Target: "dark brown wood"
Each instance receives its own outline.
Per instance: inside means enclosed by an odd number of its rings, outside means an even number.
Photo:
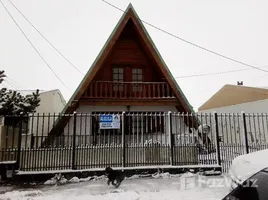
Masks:
[[[135,106],[168,106],[166,105],[173,106],[180,106],[180,102],[174,99],[174,100],[153,99],[149,100],[139,101],[141,100],[133,100],[127,99],[123,101],[121,100],[114,100],[116,99],[108,100],[98,99],[93,100],[85,99],[81,99],[80,101],[80,105],[85,105],[104,106],[128,106],[126,105]]]
[[[112,99],[114,95],[113,94],[113,87],[110,83],[110,85],[108,84],[110,89],[109,93],[110,91],[110,97],[112,97]]]
[[[90,90],[90,96],[93,96],[93,85],[89,85],[91,86],[89,90]]]
[[[86,79],[74,99],[75,100],[79,100],[82,95],[88,87],[90,82],[94,79],[101,77],[96,74],[99,73],[102,75],[108,74],[104,78],[111,77],[107,66],[111,66],[111,64],[123,64],[128,65],[131,59],[131,67],[143,64],[146,72],[144,78],[153,81],[154,79],[163,78],[165,77],[167,81],[173,90],[185,109],[185,112],[189,112],[191,111],[184,99],[180,93],[177,89],[175,83],[171,79],[168,71],[165,69],[164,64],[157,54],[142,27],[139,20],[136,17],[131,7],[130,9],[127,10],[127,13],[111,39],[105,48],[93,67],[91,72]],[[158,76],[151,75],[157,72]],[[107,70],[104,74],[102,70]],[[133,37],[136,39],[133,42]]]
[[[95,98],[99,97],[98,96],[97,91],[98,91],[98,87],[96,82],[94,89],[95,91]]]
[[[155,94],[156,90],[156,87],[155,86],[157,85],[153,84],[152,86],[153,90],[153,95],[152,96],[153,98],[157,96]]]
[[[170,97],[173,95],[170,95],[170,89],[167,85],[166,87],[167,91],[167,96]]]
[[[160,98],[162,97],[166,97],[164,95],[164,91],[161,95],[160,90],[160,84],[157,84],[157,87],[158,91],[157,89],[158,95],[156,95]]]
[[[148,88],[148,96],[151,96],[151,85],[149,85]]]
[[[148,97],[146,95],[148,91],[146,93],[146,88],[144,84],[143,86],[143,90],[142,97],[144,98]]]
[[[89,87],[90,89],[93,88],[94,92],[92,93],[96,95],[87,95],[86,92],[82,98],[90,98],[95,99],[93,98],[109,99],[113,98],[118,99],[132,98],[136,99],[159,98],[174,98],[174,96],[167,95],[166,90],[161,88],[166,88],[170,91],[170,87],[168,83],[162,82],[121,82],[103,81],[101,81],[96,82],[92,82]],[[151,88],[153,88],[153,90],[151,93]],[[111,88],[108,91],[107,88]],[[144,95],[144,93],[146,94],[148,95]],[[112,93],[113,95],[110,94]]]
[[[168,98],[168,95],[166,94],[165,85],[162,85],[162,91],[165,97],[166,95]]]
[[[107,95],[110,96],[110,90],[108,93],[108,85],[109,84],[105,83],[105,94],[109,94]]]

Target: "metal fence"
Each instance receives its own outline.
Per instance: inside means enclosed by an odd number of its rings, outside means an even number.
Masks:
[[[168,166],[185,168],[200,167],[215,167],[222,166],[223,172],[227,171],[233,159],[239,155],[267,148],[268,126],[267,114],[210,114],[191,114],[164,112],[153,112],[101,113],[97,113],[51,114],[35,114],[27,116],[6,116],[0,131],[0,161],[17,161],[18,169],[24,171],[35,171],[102,168],[107,166],[118,167],[159,167]],[[107,117],[116,117],[117,121],[111,122],[102,121]],[[194,122],[199,121],[198,127]]]

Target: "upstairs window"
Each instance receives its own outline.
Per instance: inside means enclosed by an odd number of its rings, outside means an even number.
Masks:
[[[113,69],[113,82],[117,82],[115,83],[113,83],[113,90],[116,91],[123,91],[123,85],[122,83],[124,79],[124,72],[123,68],[120,68],[116,67],[114,68]]]
[[[140,69],[134,68],[136,69],[132,69],[132,78],[133,82],[142,82],[143,78],[142,69]]]
[[[136,83],[133,83],[133,88],[132,88],[134,92],[141,92],[142,90],[142,84],[140,84],[138,83],[137,82],[142,82],[143,80],[143,76],[142,69],[137,68],[133,68],[135,69],[132,69],[132,81],[135,82],[136,82]]]

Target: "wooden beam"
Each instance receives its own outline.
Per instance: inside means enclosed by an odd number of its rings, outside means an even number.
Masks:
[[[111,99],[113,100],[101,99],[81,99],[80,101],[80,105],[85,105],[104,106],[128,106],[126,105],[135,106],[163,106],[167,105],[172,106],[179,106],[181,105],[179,101],[174,99],[175,100],[161,100],[157,99],[147,100],[132,100],[128,99],[122,100]]]

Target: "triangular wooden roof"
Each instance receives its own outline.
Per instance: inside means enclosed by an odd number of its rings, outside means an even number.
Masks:
[[[252,87],[236,85],[225,85],[217,92],[207,101],[201,106],[200,106],[198,110],[201,111],[217,108],[229,106],[245,103],[250,102],[261,100],[268,99],[268,89]]]
[[[194,113],[194,111],[184,94],[169,70],[148,33],[145,28],[131,4],[129,4],[126,10],[122,16],[97,57],[79,85],[67,103],[62,112],[62,114],[73,113],[76,109],[78,105],[79,100],[100,68],[112,49],[119,37],[128,21],[131,19],[140,36],[142,41],[143,40],[151,55],[155,60],[161,71],[164,75],[182,106],[185,113]],[[58,118],[53,129],[51,131],[49,135],[52,137],[58,134],[57,127],[64,127],[64,126],[68,120],[65,116],[65,118]],[[196,125],[198,124],[197,119],[194,119],[194,124]]]
[[[136,27],[141,37],[144,41],[151,53],[156,62],[159,66],[161,70],[174,92],[176,96],[181,103],[185,112],[189,113],[193,113],[194,111],[192,107],[183,93],[181,89],[172,75],[153,42],[147,31],[138,16],[133,7],[131,3],[130,3],[111,34],[100,52],[90,68],[86,74],[78,87],[64,108],[62,113],[69,113],[74,111],[76,102],[78,102],[80,98],[83,94],[90,83],[102,65],[105,59],[109,54],[123,30],[128,21],[131,19]]]

